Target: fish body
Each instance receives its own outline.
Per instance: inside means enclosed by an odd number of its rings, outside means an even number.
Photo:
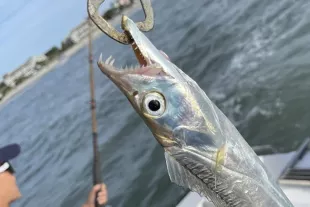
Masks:
[[[164,148],[168,172],[172,182],[198,193],[210,199],[216,206],[243,207],[253,206],[258,207],[284,207],[293,206],[276,182],[268,172],[259,158],[230,121],[208,97],[198,84],[174,64],[150,42],[129,18],[124,17],[122,27],[134,39],[134,45],[139,61],[143,66],[127,70],[118,70],[112,65],[110,60],[105,62],[99,61],[98,65],[102,72],[110,78],[125,95],[133,107],[141,117],[149,128],[158,142]]]

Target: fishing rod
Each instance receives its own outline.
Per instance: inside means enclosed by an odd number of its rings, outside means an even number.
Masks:
[[[89,29],[88,36],[89,40],[88,45],[89,53],[88,58],[89,64],[89,68],[90,88],[90,93],[91,97],[90,102],[91,107],[92,125],[93,149],[93,185],[100,184],[101,181],[100,176],[100,155],[98,149],[98,135],[97,130],[96,111],[96,107],[95,94],[94,85],[93,68],[93,64],[92,43],[92,22],[89,18],[88,21],[88,25]],[[95,200],[95,207],[99,207],[100,206],[96,198]],[[100,192],[96,193],[96,197],[97,199],[97,194]]]

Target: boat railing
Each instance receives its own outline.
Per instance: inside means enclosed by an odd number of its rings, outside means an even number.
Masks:
[[[297,179],[295,178],[299,175],[293,176],[294,175],[287,176],[289,175],[291,170],[293,170],[294,167],[300,159],[302,159],[306,152],[308,151],[310,143],[310,137],[307,137],[299,147],[296,151],[296,153],[295,154],[283,169],[280,175],[279,179],[286,179],[284,178],[289,177],[292,179]],[[296,174],[298,174],[297,172]]]

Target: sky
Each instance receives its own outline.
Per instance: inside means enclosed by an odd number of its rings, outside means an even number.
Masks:
[[[63,39],[69,34],[70,30],[81,23],[87,16],[87,12],[86,8],[87,0],[4,0],[0,0],[0,58],[1,62],[0,67],[0,80],[4,74],[5,74],[16,69],[17,67],[26,62],[29,57],[43,54],[53,46],[60,46]],[[110,7],[113,0],[106,0],[100,9],[102,11]]]

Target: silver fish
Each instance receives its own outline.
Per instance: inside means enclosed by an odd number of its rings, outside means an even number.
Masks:
[[[102,72],[114,82],[125,95],[133,107],[142,118],[164,150],[168,171],[171,181],[210,199],[215,206],[244,207],[254,206],[259,207],[283,207],[293,206],[281,189],[267,171],[263,164],[238,131],[224,114],[211,101],[197,83],[171,62],[167,56],[158,50],[136,26],[134,22],[125,16],[122,23],[122,27],[134,39],[133,48],[139,61],[142,66],[127,70],[118,70],[111,64],[109,60],[104,63],[100,58],[98,65]]]

